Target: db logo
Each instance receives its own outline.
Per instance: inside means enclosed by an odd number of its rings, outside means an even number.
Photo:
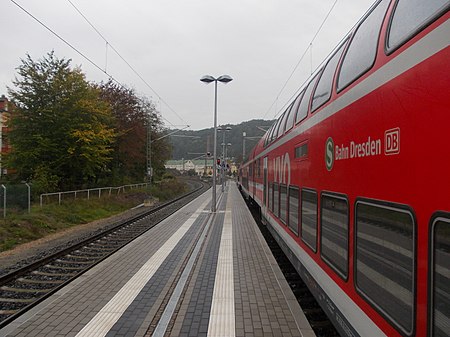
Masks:
[[[400,128],[396,128],[385,131],[385,154],[388,155],[392,155],[400,153]]]

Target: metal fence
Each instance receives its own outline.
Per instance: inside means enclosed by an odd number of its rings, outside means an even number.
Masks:
[[[149,185],[149,183],[141,183],[137,184],[133,184],[116,187],[108,187],[87,189],[70,191],[57,192],[49,193],[45,193],[40,195],[40,206],[42,207],[44,203],[51,203],[58,202],[58,204],[65,200],[74,200],[78,198],[83,198],[87,199],[94,198],[100,198],[103,196],[120,195],[118,194],[123,193],[127,190],[142,188],[147,188]]]
[[[0,184],[0,214],[5,218],[7,213],[7,209],[13,209],[26,210],[30,213],[31,205],[31,189],[30,185],[25,183],[26,184]]]

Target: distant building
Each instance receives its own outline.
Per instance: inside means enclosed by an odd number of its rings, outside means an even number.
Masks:
[[[170,160],[166,162],[165,167],[171,169],[175,169],[181,172],[181,173],[186,172],[190,170],[194,170],[198,175],[205,175],[212,176],[212,168],[213,160],[207,160],[205,164],[205,159],[191,160],[185,160]],[[233,163],[229,163],[229,169],[231,173],[237,172],[237,166]]]
[[[235,163],[231,163],[229,164],[231,173],[236,173],[238,172],[238,168],[236,164]]]
[[[2,160],[2,155],[6,153],[10,152],[11,148],[8,139],[8,135],[9,131],[8,126],[8,122],[10,115],[9,109],[11,104],[3,94],[0,98],[0,176],[7,174],[7,169],[3,167]]]
[[[175,169],[183,173],[193,169],[198,175],[212,175],[212,168],[213,160],[206,160],[202,159],[196,160],[181,160],[170,160],[165,163],[165,168]]]

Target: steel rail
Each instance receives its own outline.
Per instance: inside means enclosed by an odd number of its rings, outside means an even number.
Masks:
[[[201,186],[176,198],[126,220],[121,221],[115,226],[64,249],[43,258],[26,266],[0,277],[0,289],[10,282],[13,282],[19,278],[29,274],[40,267],[44,266],[57,259],[103,238],[116,231],[133,223],[143,219],[148,216],[164,209],[180,201],[189,197],[205,188],[207,185],[201,182]],[[177,211],[181,206],[176,209],[171,210],[166,214],[156,223],[152,225],[147,229],[123,243],[118,245],[114,250],[102,256],[84,269],[77,271],[75,275],[64,281],[32,302],[20,309],[15,313],[0,322],[0,329],[4,327],[59,290],[75,279],[131,242]]]

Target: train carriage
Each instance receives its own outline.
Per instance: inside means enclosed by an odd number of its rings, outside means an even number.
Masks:
[[[355,336],[450,336],[450,174],[448,170],[450,159],[447,137],[450,133],[450,29],[449,16],[450,0],[379,0],[374,5],[299,91],[298,95],[259,142],[240,170],[240,187],[259,207],[266,223],[342,335]]]

